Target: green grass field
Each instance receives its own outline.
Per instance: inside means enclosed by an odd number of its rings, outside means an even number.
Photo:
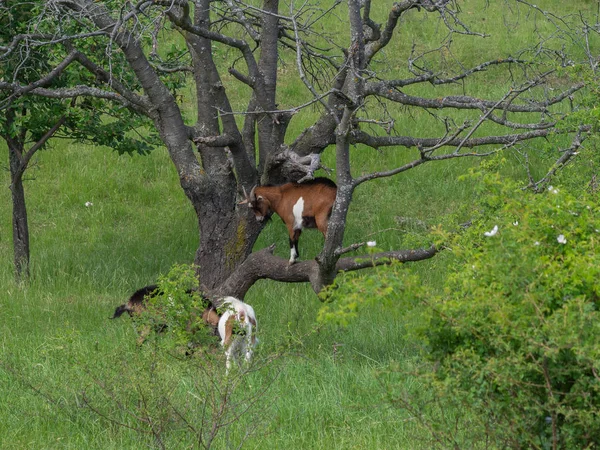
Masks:
[[[267,449],[432,449],[431,437],[408,412],[392,400],[403,389],[424,400],[428,393],[420,391],[419,380],[409,375],[418,358],[422,343],[406,340],[404,329],[419,317],[394,308],[366,310],[347,329],[315,325],[320,303],[308,285],[286,285],[268,281],[258,282],[245,297],[258,313],[260,342],[255,371],[229,385],[219,378],[223,367],[207,365],[200,359],[182,360],[148,345],[138,348],[136,331],[130,319],[108,320],[115,308],[139,287],[152,283],[176,263],[191,263],[199,241],[195,213],[178,184],[177,175],[165,149],[158,149],[148,156],[120,156],[106,148],[97,148],[56,140],[50,150],[40,151],[27,175],[26,190],[31,238],[31,281],[25,285],[13,281],[9,172],[0,173],[0,284],[0,449],[133,449],[149,447],[188,448],[198,445],[198,429],[208,430],[212,422],[202,425],[201,416],[218,405],[224,390],[237,387],[226,403],[229,413],[249,411],[219,432],[214,448],[238,447]],[[346,243],[374,240],[382,250],[414,246],[416,238],[402,218],[434,225],[475,201],[472,186],[456,179],[479,161],[458,160],[424,166],[396,177],[364,184],[356,191],[348,219]],[[354,149],[352,159],[355,174],[398,164],[408,159],[405,149],[372,150]],[[529,35],[530,29],[511,34],[499,26],[499,35],[458,48],[478,60]],[[256,248],[277,243],[276,255],[288,257],[288,240],[283,223],[275,217],[262,234]],[[434,288],[440,285],[450,258],[445,254],[412,266]],[[324,241],[318,232],[304,232],[301,242],[302,259],[315,257]],[[432,132],[424,117],[412,116],[400,123],[400,132],[426,136]],[[408,40],[433,39],[425,30],[437,29],[438,23],[421,24],[424,15],[415,13]],[[465,10],[474,10],[483,29],[492,32],[491,11],[481,13],[479,2],[468,2]],[[291,104],[304,94],[296,85],[283,86]],[[509,154],[509,171],[519,177],[525,172]],[[479,91],[484,95],[492,90],[484,76],[479,76]],[[7,148],[0,144],[0,162],[7,165]],[[206,391],[218,396],[214,405],[207,407]],[[324,154],[324,165],[334,167],[333,154]],[[301,120],[290,129],[290,137],[304,125]],[[590,10],[593,2],[575,2]]]
[[[2,208],[2,263],[0,305],[0,383],[5,400],[0,405],[1,448],[139,448],[140,433],[113,425],[81,404],[83,392],[99,390],[99,382],[123,384],[114,380],[120,376],[136,385],[136,374],[148,370],[153,352],[136,347],[136,332],[128,317],[110,321],[111,312],[134,290],[153,281],[176,263],[192,263],[198,239],[194,212],[181,191],[166,152],[160,149],[147,157],[118,156],[109,150],[59,142],[53,149],[41,153],[27,183],[32,241],[32,276],[29,285],[16,285],[12,278],[10,224],[10,208]],[[407,414],[390,406],[377,374],[393,361],[406,361],[415,350],[403,338],[403,317],[401,311],[370,311],[346,330],[325,327],[315,331],[315,319],[320,303],[308,285],[285,285],[263,280],[253,287],[245,299],[256,309],[260,325],[259,357],[283,353],[273,364],[266,365],[247,382],[259,390],[277,373],[259,406],[266,410],[261,433],[248,439],[249,447],[270,448],[413,448],[417,432]],[[357,192],[348,230],[348,243],[367,238],[376,240],[381,248],[401,247],[404,234],[393,218],[398,215],[432,222],[440,211],[451,211],[451,203],[471,194],[465,189],[449,194],[441,178],[416,200],[411,190],[401,189],[405,183],[420,184],[418,171],[401,179],[385,180]],[[287,257],[287,237],[283,223],[276,219],[266,229],[257,247],[277,243],[277,253]],[[306,232],[302,243],[304,258],[315,257],[323,241],[319,233]],[[164,356],[162,376],[178,378],[175,360]],[[431,166],[428,177],[453,177],[448,168]],[[2,204],[10,205],[9,189],[2,190]],[[437,266],[438,260],[421,263],[423,270]],[[101,394],[108,410],[119,410]],[[427,208],[422,209],[423,194],[429,196]],[[378,210],[388,210],[390,215],[374,214]],[[373,189],[386,193],[375,198]],[[9,185],[5,171],[1,183]]]

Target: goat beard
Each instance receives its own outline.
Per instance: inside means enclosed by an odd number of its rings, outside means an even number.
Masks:
[[[259,219],[257,218],[258,221],[262,223],[266,223],[270,221],[272,218],[273,212],[269,212],[264,216],[262,216],[262,219]]]

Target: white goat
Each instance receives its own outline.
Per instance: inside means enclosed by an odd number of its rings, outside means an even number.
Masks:
[[[222,340],[221,344],[225,349],[227,374],[231,366],[231,359],[237,360],[242,355],[244,355],[245,361],[249,362],[252,357],[253,348],[256,344],[256,337],[253,332],[253,327],[257,327],[255,312],[251,306],[233,297],[224,297],[222,305],[223,312],[218,323],[218,330]]]

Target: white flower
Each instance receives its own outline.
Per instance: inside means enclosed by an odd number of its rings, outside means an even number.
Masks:
[[[534,246],[539,246],[540,244],[540,242],[539,241],[535,241],[534,244]]]
[[[552,193],[554,194],[558,194],[558,189],[557,189],[552,186],[548,186],[548,190]]]
[[[514,227],[515,226],[518,226],[520,224],[518,223],[520,222],[517,221],[513,222]]]
[[[85,207],[88,207],[93,206],[93,203],[88,201],[88,202],[85,203]]]
[[[496,224],[493,229],[491,231],[487,232],[484,233],[485,236],[490,237],[496,235],[498,231],[498,227]]]
[[[367,244],[368,247],[375,247],[376,245],[376,241],[368,241]]]
[[[558,243],[562,244],[566,244],[568,242],[563,234],[560,234],[557,238]]]

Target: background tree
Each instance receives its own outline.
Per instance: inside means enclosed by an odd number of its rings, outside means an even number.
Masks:
[[[78,65],[95,76],[94,82],[71,83],[66,87],[50,87],[47,82],[1,81],[0,88],[14,95],[31,94],[44,97],[69,98],[84,96],[113,100],[151,119],[176,168],[182,187],[197,213],[201,240],[194,261],[200,267],[202,287],[213,293],[242,296],[257,279],[266,278],[289,282],[311,282],[316,292],[332,281],[339,270],[354,270],[395,259],[403,261],[432,257],[436,250],[392,251],[371,255],[369,259],[341,256],[362,246],[360,242],[343,248],[345,220],[354,190],[362,183],[378,178],[393,176],[432,161],[484,156],[539,138],[548,138],[557,131],[556,124],[569,112],[566,104],[586,84],[582,81],[572,82],[556,69],[574,64],[565,41],[577,31],[570,18],[559,18],[521,0],[509,4],[540,21],[533,40],[522,50],[500,51],[497,57],[466,68],[452,56],[453,43],[464,38],[484,38],[460,18],[458,5],[452,1],[406,0],[376,9],[370,0],[335,2],[328,8],[310,3],[280,5],[279,0],[266,0],[259,4],[236,1],[142,1],[135,4],[86,0],[54,0],[36,5],[37,17],[28,23],[28,32],[7,39],[1,50],[10,55],[18,50],[26,62],[31,46],[53,50],[53,68],[38,79],[52,80],[57,68]],[[338,194],[322,253],[313,261],[303,261],[289,267],[286,260],[272,255],[273,247],[251,253],[262,227],[245,208],[236,207],[242,191],[259,183],[295,181],[312,177],[323,151],[334,144]],[[351,147],[359,150],[392,147],[406,150],[407,163],[377,172],[357,175],[351,171]],[[402,22],[433,14],[448,31],[439,48],[421,48],[417,39],[409,50],[402,40]],[[307,100],[301,105],[279,106],[285,99],[278,96],[278,67],[284,60],[295,60],[297,75],[306,88]],[[405,135],[395,118],[424,111],[433,118],[429,136]],[[183,99],[172,77],[189,71],[195,90],[195,119],[187,118],[183,109]],[[470,92],[469,79],[491,73],[504,74],[503,83],[489,93]],[[318,108],[320,116],[295,136],[287,135],[294,117],[308,104]],[[563,153],[557,164],[564,165],[573,155],[591,127],[580,121],[559,130],[575,134],[571,152]],[[344,12],[350,26],[348,36],[320,29],[321,18]],[[249,93],[243,113],[234,109],[232,98]],[[397,53],[406,58],[404,68],[389,65]],[[583,44],[578,53],[593,63],[592,52]],[[176,58],[164,51],[167,43],[176,49]]]
[[[30,250],[29,228],[23,177],[37,151],[47,147],[51,138],[60,137],[110,146],[120,153],[136,151],[140,153],[147,153],[153,146],[152,137],[126,136],[128,130],[142,125],[144,116],[132,114],[120,105],[115,106],[92,97],[67,99],[25,96],[23,92],[5,91],[5,95],[0,96],[5,114],[0,115],[0,136],[7,143],[11,178],[13,241],[15,274],[18,279],[25,279],[29,276]],[[10,79],[27,86],[26,91],[38,86],[47,86],[53,89],[63,89],[73,83],[93,81],[87,71],[80,72],[67,67],[76,54],[72,53],[58,65],[53,65],[55,53],[34,45],[29,45],[26,59],[14,46],[4,47],[3,63],[0,67],[0,79]],[[31,22],[36,16],[29,3],[19,2],[0,9],[0,43],[8,43],[14,40],[30,38],[27,34]],[[46,72],[47,76],[40,78],[40,74]]]

